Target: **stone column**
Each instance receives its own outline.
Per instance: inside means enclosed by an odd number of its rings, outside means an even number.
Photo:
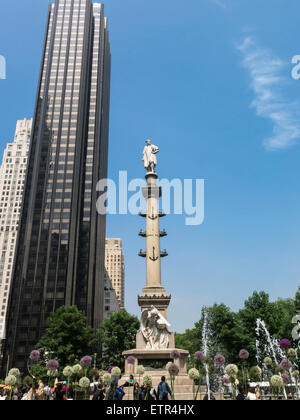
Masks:
[[[146,237],[146,252],[141,251],[139,256],[146,258],[146,287],[144,287],[142,294],[139,298],[139,304],[142,310],[146,309],[150,309],[153,304],[167,319],[167,311],[170,301],[170,296],[167,296],[165,288],[162,286],[161,277],[161,257],[167,256],[166,251],[161,252],[160,243],[160,237],[168,235],[165,231],[161,232],[160,229],[160,218],[165,215],[159,211],[159,200],[161,196],[161,188],[157,186],[158,175],[154,172],[148,172],[146,175],[147,187],[143,188],[143,194],[146,200],[146,213],[140,215],[146,218],[146,232],[141,231],[140,236]]]
[[[146,174],[147,186],[143,191],[144,195],[147,201],[146,235],[146,282],[147,288],[154,288],[160,291],[161,287],[161,271],[160,248],[159,214],[159,206],[158,201],[162,191],[157,186],[157,175],[153,173]]]

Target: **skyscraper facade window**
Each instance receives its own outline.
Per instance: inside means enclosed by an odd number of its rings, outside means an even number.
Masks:
[[[49,315],[63,305],[76,305],[85,314],[90,325],[96,329],[103,320],[104,290],[105,218],[96,212],[96,182],[107,177],[110,82],[110,50],[107,25],[103,5],[86,0],[57,0],[49,8],[34,118],[18,243],[7,320],[7,336],[3,361],[5,369],[12,366],[25,370],[28,355],[46,329]]]
[[[108,318],[113,314],[117,312],[121,309],[120,306],[119,301],[117,297],[115,289],[113,287],[109,277],[106,271],[105,272],[105,280],[104,284],[105,294],[104,299],[105,297],[104,304],[104,319]]]
[[[8,144],[4,151],[3,160],[0,169],[0,340],[4,339],[5,325],[5,320],[9,294],[9,290],[12,276],[12,271],[15,254],[17,234],[19,225],[19,220],[23,194],[24,183],[27,165],[27,160],[31,133],[32,125],[32,120],[23,119],[17,122],[14,141]]]
[[[121,309],[125,308],[125,272],[124,255],[122,249],[122,240],[119,238],[106,238],[105,257],[105,266],[106,270],[105,275],[108,281],[110,281],[116,293],[119,303]]]

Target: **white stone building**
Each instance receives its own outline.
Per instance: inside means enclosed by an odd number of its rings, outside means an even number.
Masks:
[[[124,255],[122,249],[122,240],[118,238],[106,238],[105,257],[105,261],[106,275],[105,273],[106,280],[110,281],[116,293],[119,303],[121,309],[125,308],[125,274]]]
[[[8,143],[4,151],[3,160],[0,169],[0,340],[4,339],[5,329],[5,319],[7,307],[9,290],[11,281],[14,258],[17,235],[23,192],[24,182],[25,178],[32,125],[32,120],[25,119],[17,121],[17,124],[13,143]]]

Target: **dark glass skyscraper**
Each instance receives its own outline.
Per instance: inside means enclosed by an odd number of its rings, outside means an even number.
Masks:
[[[3,363],[5,369],[12,366],[25,370],[27,357],[46,328],[49,314],[62,305],[76,305],[87,317],[89,325],[97,328],[103,319],[105,231],[105,217],[96,213],[96,183],[107,176],[110,82],[110,50],[107,26],[103,5],[94,3],[89,0],[59,0],[50,5],[36,102],[31,143],[16,256],[7,321],[5,351]]]

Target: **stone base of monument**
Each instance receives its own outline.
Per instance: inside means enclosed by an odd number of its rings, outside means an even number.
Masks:
[[[190,401],[194,400],[193,391],[193,386],[189,385],[178,385],[177,380],[174,388],[175,392],[175,401]],[[130,388],[125,387],[127,388],[124,388],[125,392],[125,396],[124,398],[125,402],[127,400],[132,401],[134,400],[133,391],[133,387],[128,387]],[[205,395],[206,395],[206,386],[202,386],[199,392],[197,397],[197,401],[201,401],[203,400]],[[223,393],[219,392],[213,394],[216,400],[220,400],[223,401],[230,398],[225,398]]]
[[[136,381],[142,385],[143,377],[145,375],[151,375],[153,387],[157,388],[158,385],[161,381],[161,377],[165,376],[170,386],[171,385],[168,379],[169,374],[166,369],[167,363],[171,362],[176,364],[179,369],[179,373],[175,380],[174,388],[176,400],[193,400],[193,382],[189,377],[187,373],[187,358],[189,355],[189,351],[177,349],[182,356],[178,359],[173,360],[171,357],[171,353],[176,349],[172,348],[165,350],[150,350],[138,348],[122,353],[125,358],[125,376],[118,382],[122,385],[128,380],[130,375],[134,375]],[[145,369],[145,373],[139,378],[138,374],[135,373],[138,365],[142,365]],[[135,359],[135,364],[133,365],[128,363],[127,358],[132,355]],[[129,398],[132,399],[132,390],[127,389],[127,393],[129,390]],[[137,346],[139,341],[137,338]]]

